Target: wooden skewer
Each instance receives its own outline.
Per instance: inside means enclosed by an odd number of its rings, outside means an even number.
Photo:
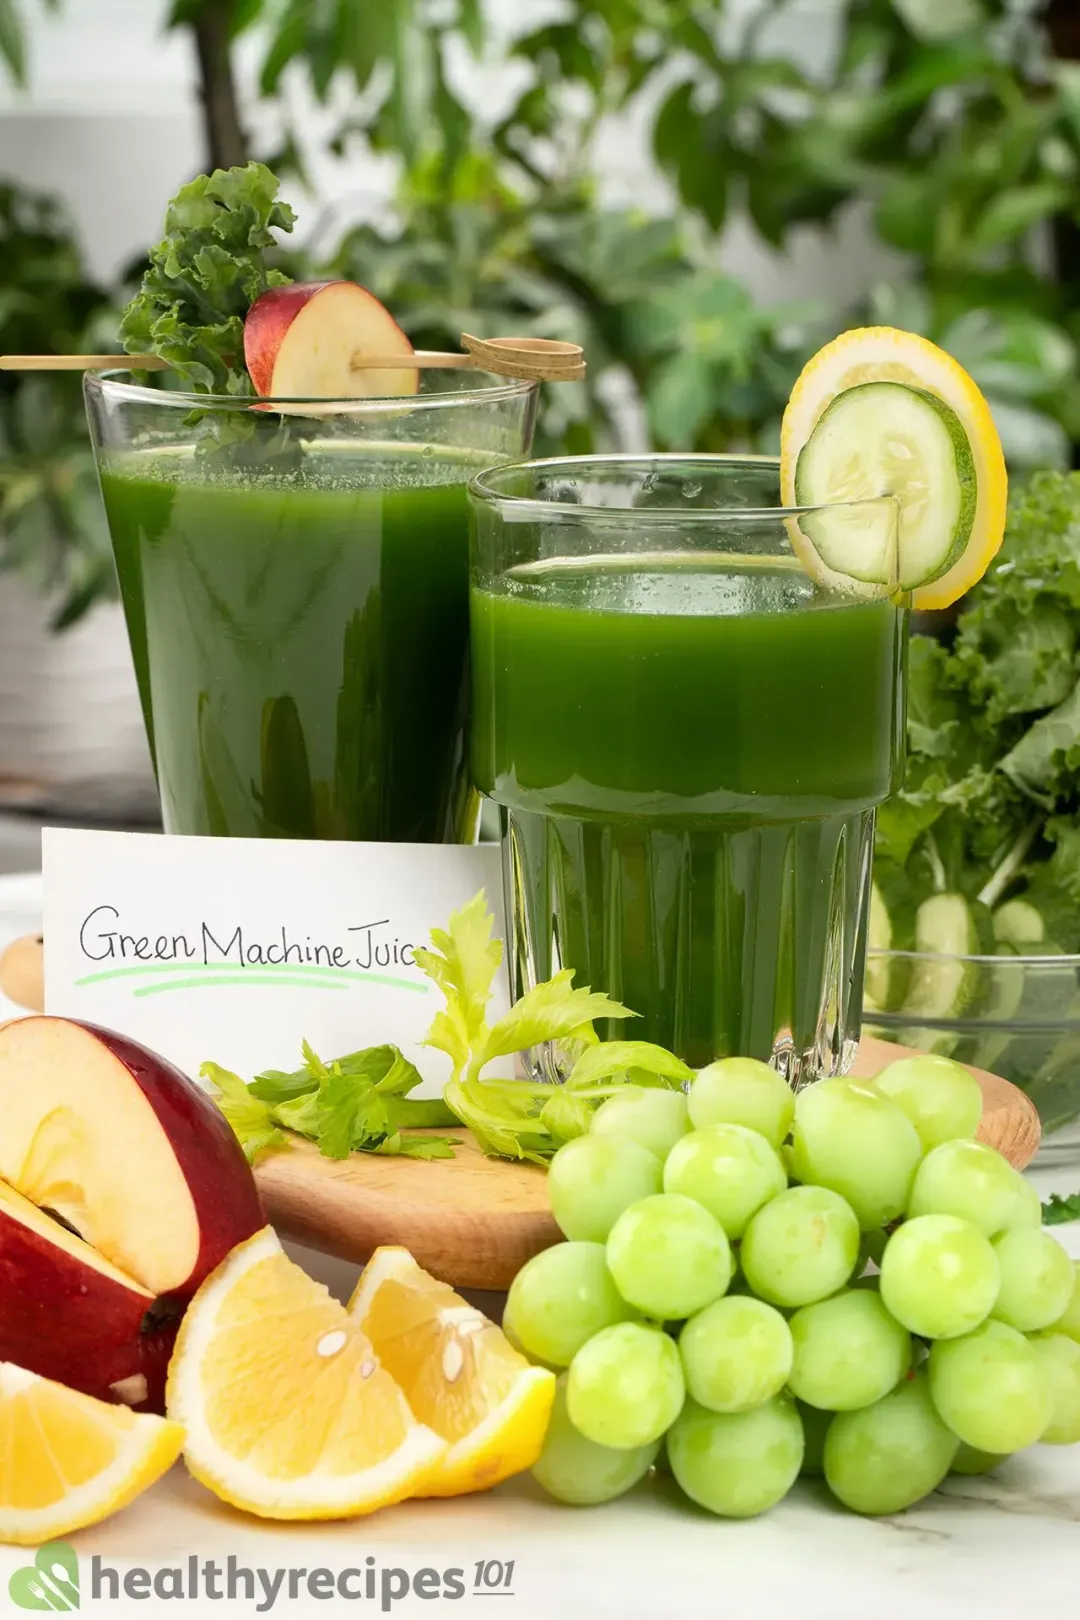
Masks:
[[[579,345],[537,338],[513,337],[484,340],[463,333],[462,344],[465,352],[419,351],[407,356],[370,356],[359,353],[352,357],[351,370],[474,369],[522,380],[553,381],[579,381],[587,374],[583,351]],[[153,354],[110,354],[0,355],[0,371],[24,371],[28,372],[118,369],[135,371],[168,369],[168,362]]]
[[[0,355],[0,371],[73,371],[117,368],[136,370],[152,370],[167,369],[167,362],[153,354],[68,354]]]

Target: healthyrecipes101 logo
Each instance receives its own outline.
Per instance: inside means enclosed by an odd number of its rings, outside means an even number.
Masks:
[[[65,1542],[54,1542],[41,1547],[36,1554],[33,1564],[16,1571],[9,1582],[9,1594],[13,1603],[24,1610],[51,1611],[78,1609],[80,1605],[80,1581],[78,1559],[74,1549]]]
[[[80,1609],[82,1595],[92,1602],[134,1599],[240,1600],[252,1605],[255,1613],[266,1614],[281,1601],[295,1601],[302,1598],[360,1600],[386,1614],[408,1596],[454,1602],[469,1596],[514,1595],[514,1560],[478,1559],[471,1569],[422,1567],[414,1570],[380,1564],[370,1555],[362,1564],[336,1572],[329,1569],[243,1567],[234,1555],[222,1563],[190,1556],[183,1565],[160,1569],[130,1568],[122,1573],[95,1556],[88,1563],[88,1591],[81,1595],[79,1559],[72,1546],[59,1540],[39,1548],[32,1564],[16,1571],[8,1582],[11,1601],[22,1610],[53,1611]]]

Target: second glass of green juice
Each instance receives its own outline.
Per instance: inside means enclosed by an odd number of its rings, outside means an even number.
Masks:
[[[515,993],[570,967],[577,982],[613,994],[641,1017],[602,1033],[658,1041],[696,1067],[729,1053],[771,1060],[795,1084],[845,1069],[859,1034],[874,808],[893,790],[901,764],[906,611],[897,591],[842,578],[815,564],[808,537],[825,522],[865,528],[869,546],[895,554],[896,511],[888,499],[799,513],[780,508],[778,465],[767,460],[649,456],[522,463],[483,474],[470,485],[474,516],[471,598],[473,780],[501,808]],[[553,1054],[537,1053],[536,1070],[556,1079]]]
[[[422,371],[414,394],[374,399],[298,401],[216,398],[134,386],[128,379],[91,377],[87,383],[88,410],[126,618],[167,832],[232,836],[440,842],[470,841],[476,832],[478,802],[468,782],[465,739],[468,697],[468,479],[483,467],[528,453],[535,413],[536,385],[469,371]]]

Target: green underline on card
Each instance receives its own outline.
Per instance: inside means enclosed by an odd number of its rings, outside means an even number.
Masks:
[[[257,977],[261,982],[319,983],[329,981],[332,988],[346,988],[342,980],[396,988],[424,995],[428,993],[428,985],[395,976],[328,966],[271,963],[244,965],[233,963],[207,963],[194,968],[191,963],[179,962],[143,964],[107,970],[80,977],[74,982],[78,987],[121,978],[198,972],[200,983],[219,982],[210,975],[223,975],[221,982],[254,981]],[[149,987],[132,993],[142,995],[178,986],[171,981],[167,985]],[[192,981],[189,976],[183,982],[189,986]]]
[[[349,985],[327,979],[306,978],[281,974],[277,975],[238,969],[234,974],[226,976],[199,976],[151,984],[131,991],[134,997],[141,997],[173,991],[211,987],[260,986],[278,987],[288,985],[311,989],[345,991]]]

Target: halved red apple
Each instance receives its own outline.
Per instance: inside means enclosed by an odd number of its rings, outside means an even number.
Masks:
[[[319,399],[411,395],[419,389],[419,372],[414,368],[364,369],[364,357],[409,357],[414,351],[411,343],[384,306],[365,289],[350,281],[292,283],[266,290],[252,305],[245,319],[244,342],[246,367],[258,395],[280,399]]]
[[[215,1104],[174,1066],[132,1040],[95,1026],[39,1015],[0,1026],[0,1357],[94,1394],[130,1399],[144,1375],[151,1399],[160,1398],[159,1361],[166,1357],[183,1306],[232,1248],[265,1225],[253,1176],[234,1134]],[[66,1378],[57,1369],[65,1336],[86,1351],[72,1356]],[[101,1312],[100,1333],[90,1321],[95,1300]]]
[[[80,1238],[10,1188],[0,1185],[0,1357],[104,1400],[123,1401],[133,1406],[161,1406],[176,1322],[155,1312],[155,1296],[106,1260]]]

